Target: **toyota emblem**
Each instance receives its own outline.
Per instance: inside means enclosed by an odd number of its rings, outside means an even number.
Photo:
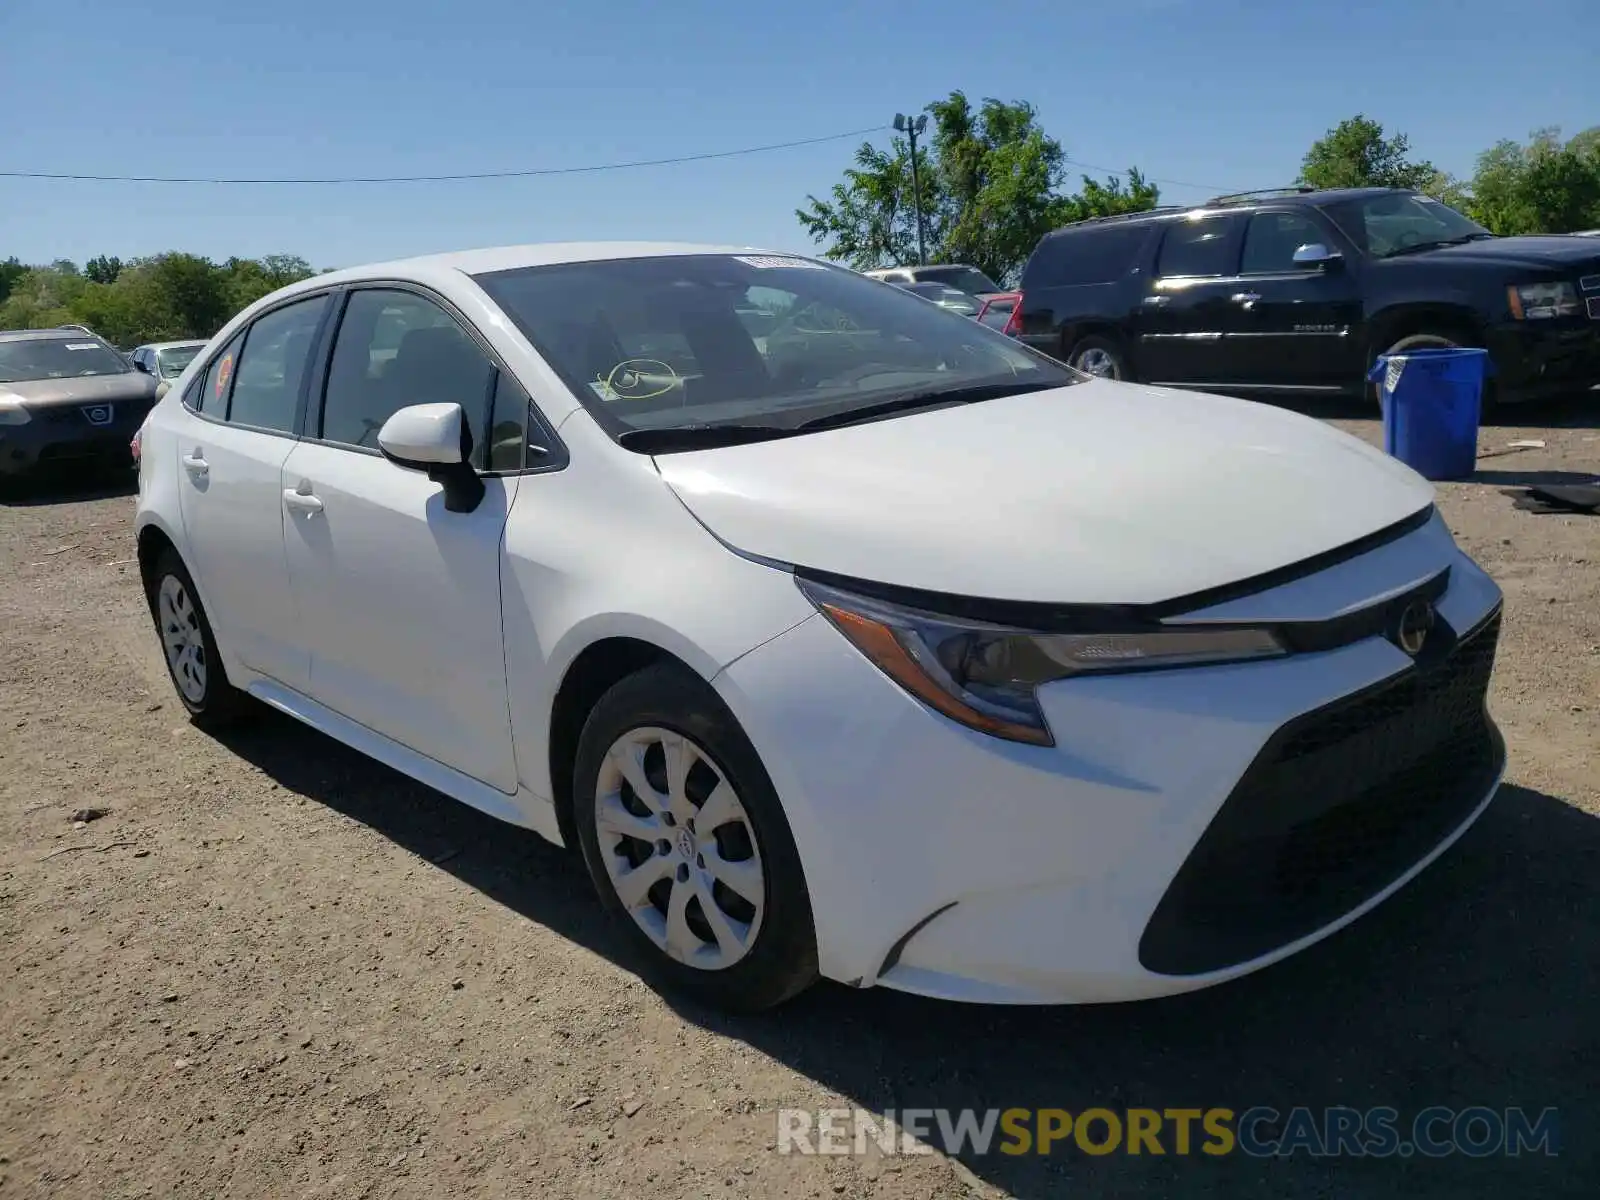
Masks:
[[[1413,658],[1417,657],[1422,651],[1436,618],[1434,606],[1429,601],[1416,601],[1407,606],[1400,615],[1396,631],[1396,640],[1400,649]]]

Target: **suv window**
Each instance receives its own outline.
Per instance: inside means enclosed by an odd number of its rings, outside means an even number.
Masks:
[[[1229,217],[1204,217],[1199,219],[1179,219],[1168,223],[1157,263],[1157,276],[1162,277],[1185,276],[1219,276],[1233,274],[1238,242],[1233,235],[1237,228],[1237,220]]]
[[[329,298],[324,294],[284,306],[261,317],[250,326],[239,358],[226,418],[230,423],[283,432],[295,432],[301,386],[315,337]]]
[[[452,316],[437,304],[412,292],[386,289],[362,289],[350,294],[334,346],[321,414],[320,438],[333,442],[376,449],[378,431],[397,410],[416,404],[453,402],[461,404],[473,434],[473,464],[482,468],[486,460],[490,390],[496,368]]]
[[[1251,216],[1245,235],[1241,272],[1247,274],[1281,273],[1308,269],[1294,263],[1293,255],[1300,246],[1312,243],[1326,243],[1326,238],[1316,223],[1304,215],[1285,212],[1263,212]]]
[[[1023,286],[1068,286],[1109,283],[1128,273],[1149,235],[1151,225],[1146,222],[1075,231],[1046,238],[1040,245],[1038,266],[1031,265]]]

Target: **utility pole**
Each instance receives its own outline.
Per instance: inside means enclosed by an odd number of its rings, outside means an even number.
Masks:
[[[926,129],[927,119],[926,113],[909,120],[904,114],[896,113],[893,126],[896,131],[905,133],[909,140],[911,169],[912,175],[919,265],[925,265],[926,261],[924,227],[917,147],[917,136]]]

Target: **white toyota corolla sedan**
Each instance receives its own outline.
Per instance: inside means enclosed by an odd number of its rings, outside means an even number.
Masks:
[[[1491,801],[1506,754],[1485,702],[1502,610],[1498,588],[1453,542],[1425,482],[1399,463],[1322,423],[1254,402],[1091,379],[903,290],[806,258],[736,249],[658,244],[582,244],[471,251],[324,274],[268,296],[227,324],[156,407],[139,435],[138,562],[174,684],[195,719],[220,721],[262,701],[467,804],[574,848],[660,979],[732,1008],[773,1006],[819,977],[963,1000],[1018,1003],[1119,1001],[1203,987],[1267,965],[1348,924],[1439,856]]]

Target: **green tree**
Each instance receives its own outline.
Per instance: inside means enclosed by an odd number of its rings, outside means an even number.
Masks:
[[[1126,184],[1113,179],[1100,183],[1084,177],[1082,192],[1066,194],[1066,158],[1060,143],[1043,132],[1032,105],[987,99],[976,107],[959,90],[926,107],[931,123],[919,166],[927,252],[931,262],[968,262],[1001,282],[1014,276],[1044,233],[1071,220],[1154,207],[1159,194],[1137,171],[1130,171]],[[812,195],[795,215],[825,256],[858,269],[915,262],[917,241],[908,143],[897,136],[886,150],[864,143],[827,201]]]
[[[114,284],[123,266],[120,258],[101,255],[86,262],[83,273],[92,282],[102,284]]]
[[[10,295],[15,284],[29,272],[30,268],[20,262],[14,255],[0,262],[0,305],[3,305]]]
[[[1312,144],[1303,161],[1299,182],[1322,188],[1361,187],[1375,186],[1429,190],[1439,186],[1445,177],[1428,161],[1412,161],[1408,137],[1401,132],[1386,138],[1382,125],[1361,113],[1342,122]]]
[[[1536,130],[1525,145],[1503,139],[1479,157],[1466,206],[1475,219],[1494,232],[1504,235],[1571,232],[1600,226],[1600,127],[1593,127],[1564,142],[1556,128]]]

